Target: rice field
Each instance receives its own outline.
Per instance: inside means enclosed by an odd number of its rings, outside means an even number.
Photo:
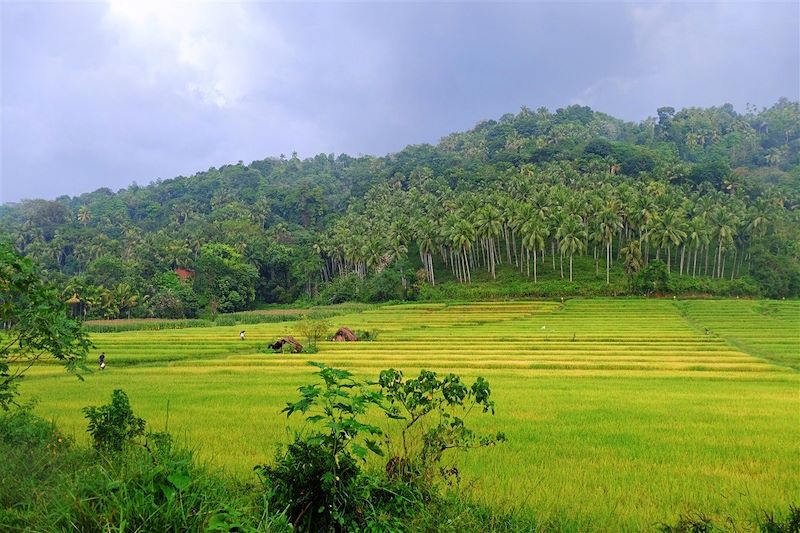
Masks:
[[[476,417],[472,423],[479,429],[505,432],[510,441],[498,447],[457,457],[468,496],[495,507],[529,512],[566,530],[644,531],[688,513],[702,513],[741,531],[751,530],[764,510],[783,512],[800,500],[800,303],[738,300],[573,299],[564,303],[548,301],[394,305],[347,310],[330,320],[332,326],[380,332],[376,341],[355,343],[322,342],[316,355],[265,354],[264,345],[287,333],[299,337],[295,321],[246,325],[247,340],[238,340],[239,326],[94,334],[97,351],[106,351],[109,368],[79,382],[53,365],[37,367],[25,382],[22,393],[40,398],[38,408],[80,439],[85,439],[80,407],[107,402],[114,387],[128,391],[135,410],[157,429],[166,427],[210,462],[242,476],[249,476],[253,465],[270,460],[277,444],[291,439],[291,429],[278,412],[299,386],[313,379],[306,360],[319,360],[371,379],[388,366],[415,373],[421,368],[489,379],[497,405],[496,417]]]

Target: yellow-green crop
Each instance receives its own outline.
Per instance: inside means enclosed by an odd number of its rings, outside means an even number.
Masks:
[[[465,304],[416,304],[385,306],[333,317],[330,324],[380,332],[376,341],[355,343],[322,342],[316,355],[265,354],[263,347],[281,335],[298,335],[295,322],[248,324],[246,341],[239,341],[240,326],[94,334],[97,350],[107,353],[108,368],[78,381],[54,367],[40,367],[29,374],[22,393],[40,398],[39,410],[84,440],[85,424],[79,408],[104,402],[115,387],[126,390],[136,413],[160,430],[168,423],[169,430],[213,463],[247,476],[253,465],[269,460],[276,445],[292,437],[279,408],[296,396],[296,387],[312,380],[309,358],[374,379],[381,368],[396,367],[412,373],[422,368],[488,378],[497,404],[497,416],[476,416],[471,423],[476,429],[506,432],[508,443],[457,457],[469,495],[491,506],[518,508],[555,523],[563,522],[577,528],[610,531],[651,529],[682,514],[700,512],[747,531],[763,510],[782,511],[800,500],[800,303],[741,300],[682,301],[634,299],[604,299],[556,302],[492,302]]]

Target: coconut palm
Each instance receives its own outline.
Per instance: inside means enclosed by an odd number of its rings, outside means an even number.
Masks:
[[[545,222],[538,216],[533,216],[525,222],[521,229],[523,237],[523,245],[526,249],[528,276],[530,275],[530,252],[533,251],[534,255],[533,265],[534,277],[534,282],[537,283],[537,259],[536,255],[539,250],[544,251],[545,241],[549,235],[549,231]]]
[[[559,247],[563,254],[569,255],[569,281],[573,282],[573,258],[575,253],[579,253],[585,250],[585,246],[586,230],[580,217],[576,215],[572,215],[567,217],[557,231],[557,237],[559,241]]]
[[[91,213],[87,206],[80,206],[77,213],[77,220],[85,226],[90,222],[91,218]]]
[[[666,210],[656,221],[655,234],[654,236],[659,248],[666,248],[668,257],[667,265],[670,273],[671,265],[671,250],[673,246],[679,246],[686,237],[683,220],[679,211],[671,210]]]

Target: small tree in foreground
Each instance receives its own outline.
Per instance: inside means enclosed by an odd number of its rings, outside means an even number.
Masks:
[[[316,373],[323,382],[299,387],[300,399],[287,405],[282,411],[289,417],[297,412],[305,415],[312,428],[308,434],[298,436],[276,460],[275,465],[257,465],[274,505],[285,509],[296,529],[313,531],[362,529],[372,522],[365,514],[382,515],[376,522],[387,528],[385,512],[393,516],[395,511],[381,511],[381,505],[398,498],[403,501],[398,507],[407,510],[423,500],[397,496],[397,489],[418,494],[432,494],[432,474],[457,475],[455,468],[441,469],[442,454],[451,449],[465,449],[492,445],[506,439],[503,434],[479,435],[465,426],[465,419],[476,407],[483,412],[495,412],[488,382],[481,377],[469,388],[453,373],[440,378],[435,372],[422,371],[417,379],[404,379],[402,372],[392,369],[381,371],[378,383],[357,380],[349,371],[329,367],[322,363],[309,363],[320,370]],[[390,420],[399,420],[402,450],[391,458],[377,477],[366,476],[360,468],[370,453],[383,458],[386,450],[394,450],[394,434],[364,420],[371,406],[377,407]],[[387,508],[397,509],[390,503]]]
[[[83,367],[87,354],[92,345],[79,322],[69,316],[67,307],[56,290],[44,284],[37,272],[33,262],[16,254],[9,245],[0,243],[0,397],[0,407],[7,410],[16,395],[16,385],[27,369],[44,357],[52,357],[64,362],[68,370],[73,371]]]
[[[353,378],[349,371],[329,367],[322,363],[309,363],[320,370],[316,373],[323,382],[298,388],[301,397],[298,401],[289,403],[282,411],[289,417],[296,413],[307,414],[306,420],[315,425],[315,430],[303,437],[298,435],[283,455],[277,458],[276,464],[256,467],[269,486],[278,506],[287,507],[287,514],[297,529],[312,531],[326,530],[334,527],[342,528],[351,520],[358,498],[360,468],[356,458],[364,460],[369,450],[383,454],[373,437],[382,435],[379,427],[361,421],[369,406],[380,404],[379,392],[369,390],[366,384]]]
[[[107,452],[117,452],[122,451],[126,444],[136,438],[145,435],[145,420],[135,416],[129,402],[128,397],[124,391],[117,389],[113,391],[111,403],[98,407],[90,406],[82,409],[89,422],[87,430],[92,437],[96,449]]]
[[[437,472],[445,475],[458,473],[454,467],[444,469],[441,465],[445,451],[459,449],[463,450],[494,445],[507,439],[503,433],[481,435],[468,428],[464,421],[476,408],[482,412],[494,414],[494,406],[488,381],[480,377],[469,387],[456,375],[451,373],[441,377],[436,372],[421,370],[418,377],[411,379],[405,378],[402,371],[390,369],[381,372],[378,383],[383,397],[389,402],[382,406],[388,418],[400,422],[400,448],[387,466],[388,473],[406,478],[421,476],[429,480]]]

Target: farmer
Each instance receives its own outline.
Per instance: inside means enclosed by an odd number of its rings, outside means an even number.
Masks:
[[[104,352],[102,353],[101,353],[98,359],[99,364],[99,368],[100,370],[104,370],[106,366],[105,359],[106,357]]]
[[[241,341],[245,340],[245,332],[246,331],[242,330],[239,335]]]

